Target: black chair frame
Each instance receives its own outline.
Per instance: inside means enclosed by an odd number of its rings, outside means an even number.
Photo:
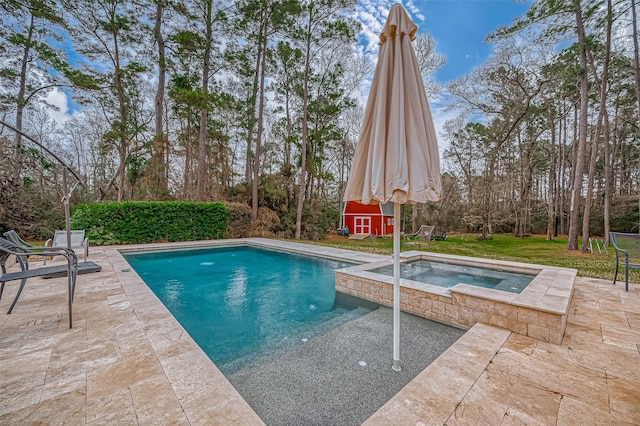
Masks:
[[[76,280],[78,272],[78,260],[75,252],[71,249],[59,247],[46,247],[48,248],[34,246],[26,247],[22,247],[4,238],[0,238],[0,266],[2,273],[0,276],[0,299],[1,299],[4,288],[6,282],[17,280],[21,281],[16,295],[6,314],[10,314],[13,310],[23,290],[28,278],[39,277],[45,277],[53,275],[66,275],[68,278],[68,298],[69,328],[72,328],[73,321],[72,314],[72,306],[75,290]],[[62,256],[67,260],[66,265],[61,265],[45,267],[34,269],[29,268],[28,258],[33,255],[50,256]],[[20,266],[20,271],[12,272],[8,272],[6,264],[8,260],[11,256],[15,256]]]

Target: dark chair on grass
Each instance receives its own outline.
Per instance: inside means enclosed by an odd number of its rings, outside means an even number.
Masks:
[[[625,290],[628,291],[629,277],[629,269],[640,269],[640,234],[632,233],[628,233],[610,232],[610,241],[615,250],[616,258],[616,263],[613,283],[615,286],[620,263],[622,262],[622,258],[624,259],[625,273]]]
[[[436,240],[446,240],[447,234],[447,230],[446,226],[440,225],[436,225],[432,234],[432,238]]]

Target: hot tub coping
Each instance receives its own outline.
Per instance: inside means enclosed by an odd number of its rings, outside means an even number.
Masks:
[[[418,251],[401,252],[401,262],[424,260],[498,269],[513,272],[536,274],[530,284],[520,293],[513,293],[459,283],[450,288],[442,287],[401,278],[401,309],[421,316],[469,329],[478,322],[499,326],[524,335],[557,344],[561,342],[571,301],[577,270],[573,269],[515,262],[430,253]],[[392,302],[393,277],[376,273],[371,270],[392,264],[392,259],[380,260],[336,270],[336,289],[389,306]]]

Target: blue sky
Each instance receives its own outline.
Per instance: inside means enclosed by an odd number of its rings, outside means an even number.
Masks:
[[[487,36],[499,27],[511,25],[516,18],[523,16],[530,7],[533,0],[520,1],[504,0],[358,0],[355,18],[362,23],[361,39],[360,43],[367,55],[376,61],[379,50],[379,35],[387,18],[389,10],[394,3],[401,3],[409,13],[414,22],[418,25],[418,34],[429,33],[434,37],[436,53],[446,56],[447,63],[435,75],[436,81],[444,86],[451,80],[461,77],[486,61],[491,50],[491,45],[484,42]],[[447,120],[455,117],[458,112],[452,111],[445,112],[447,101],[446,89],[436,99],[430,99],[432,116],[438,137],[441,153],[447,145],[441,134],[442,127]],[[370,81],[364,81],[361,99],[362,106],[366,103]]]
[[[492,47],[484,42],[487,35],[499,27],[511,25],[514,19],[525,14],[532,2],[517,2],[510,0],[427,0],[414,2],[426,19],[420,23],[416,18],[416,23],[420,26],[419,33],[427,31],[434,37],[437,52],[447,57],[447,62],[441,70],[436,73],[436,80],[442,83],[461,76],[484,62]]]
[[[401,3],[409,13],[419,28],[417,33],[429,32],[436,42],[436,52],[447,57],[447,62],[441,70],[436,73],[436,80],[442,84],[467,73],[485,61],[491,49],[490,45],[484,42],[488,34],[499,27],[511,25],[514,19],[525,14],[533,0],[520,1],[506,0],[409,0],[399,1],[377,0],[358,0],[356,17],[363,25],[362,35],[369,43],[365,51],[376,56],[378,36],[387,17],[390,7],[395,3]]]

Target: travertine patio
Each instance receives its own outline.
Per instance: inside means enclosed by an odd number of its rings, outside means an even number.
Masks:
[[[102,266],[102,272],[79,276],[74,305],[74,329],[68,330],[65,279],[30,279],[12,315],[0,314],[0,424],[236,424],[240,425],[263,424],[259,418],[127,264],[115,247],[93,248],[89,258]],[[374,425],[427,424],[441,425],[556,424],[560,425],[617,424],[640,424],[640,284],[630,285],[630,291],[602,280],[577,277],[562,345],[554,345],[486,324],[477,324],[365,423]],[[338,258],[375,262],[380,256],[307,245],[309,251]],[[0,302],[0,311],[6,311],[15,293],[18,282],[10,282]],[[280,248],[295,247],[295,243],[253,239],[252,243]],[[179,246],[199,246],[206,243],[192,243]]]

